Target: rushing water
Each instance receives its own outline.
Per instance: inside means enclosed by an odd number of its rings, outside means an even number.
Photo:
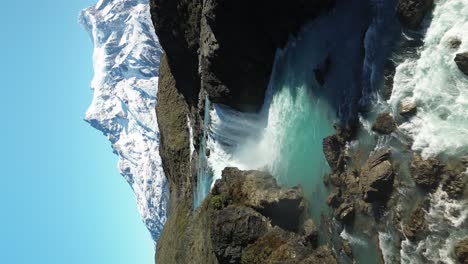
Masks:
[[[398,115],[399,103],[405,100],[415,102],[418,108],[417,115],[399,125],[399,130],[414,140],[412,146],[413,150],[420,151],[424,157],[435,156],[443,157],[450,156],[460,156],[468,154],[468,78],[457,67],[453,59],[456,53],[468,50],[468,2],[463,0],[438,0],[424,38],[424,45],[416,52],[416,56],[411,56],[405,60],[397,67],[394,79],[394,88],[392,96],[388,102],[394,115]],[[401,263],[455,263],[453,249],[456,241],[468,236],[468,200],[455,201],[449,198],[446,193],[440,190],[430,196],[430,205],[426,218],[429,228],[429,236],[417,243],[411,242],[407,239],[402,242],[399,254]],[[461,40],[462,44],[458,47],[452,47],[449,42],[455,39]]]
[[[389,102],[397,115],[399,103],[403,100],[415,101],[419,109],[417,115],[408,122],[403,123],[399,129],[408,133],[415,140],[412,146],[414,150],[422,151],[424,157],[440,154],[459,155],[468,154],[468,78],[456,66],[454,59],[456,52],[468,51],[468,2],[464,0],[438,0],[436,4],[431,23],[427,30],[420,56],[415,59],[408,59],[398,66],[395,74],[393,94]],[[449,41],[458,38],[462,43],[459,48],[450,48]]]
[[[213,179],[213,175],[212,170],[208,165],[207,156],[207,139],[207,133],[210,122],[210,114],[209,116],[210,108],[210,102],[207,96],[205,102],[203,125],[203,137],[200,144],[198,159],[197,183],[197,187],[194,196],[194,206],[195,208],[199,206],[203,200],[208,194],[210,190]],[[193,144],[191,141],[191,147]],[[193,132],[190,133],[193,134]]]
[[[410,135],[414,140],[413,148],[422,152],[424,156],[440,154],[457,155],[465,154],[468,147],[468,78],[458,71],[453,61],[456,51],[468,50],[468,2],[461,0],[437,0],[435,11],[421,50],[415,49],[404,55],[407,59],[399,62],[394,80],[394,93],[387,103],[375,92],[382,86],[381,79],[384,64],[392,49],[399,27],[394,14],[396,1],[357,0],[353,1],[338,1],[335,9],[328,14],[312,21],[282,50],[278,51],[264,105],[259,114],[241,113],[222,105],[205,106],[205,132],[200,151],[203,157],[207,148],[211,153],[206,160],[201,156],[199,163],[198,187],[195,204],[199,203],[209,191],[210,184],[220,177],[224,167],[233,166],[242,169],[256,169],[268,171],[277,178],[279,183],[288,186],[301,185],[310,204],[310,213],[316,222],[320,223],[320,214],[329,211],[324,201],[328,191],[322,183],[323,175],[329,171],[322,150],[322,139],[334,132],[332,123],[354,117],[355,111],[351,106],[359,99],[372,107],[372,112],[391,111],[397,116],[399,103],[403,100],[414,100],[418,106],[418,115],[401,125],[396,133],[390,136],[377,136],[369,129],[374,116],[360,117],[363,128],[356,141],[349,148],[365,148],[366,153],[383,146],[392,146],[394,159],[401,163],[399,174],[403,181],[411,182],[407,165],[408,155],[403,146]],[[468,235],[466,201],[452,201],[440,190],[431,197],[431,204],[427,218],[431,234],[417,245],[405,240],[399,246],[397,229],[380,230],[377,235],[383,258],[386,263],[424,263],[424,261],[452,263],[453,245],[456,240]],[[365,234],[356,234],[343,230],[340,235],[351,243],[357,263],[378,263],[380,257],[374,243]],[[330,63],[323,86],[314,77],[314,69],[321,68],[328,59]],[[414,193],[399,187],[400,202],[409,205]],[[455,37],[463,41],[458,49],[450,49],[448,41]],[[419,33],[407,32],[406,36]]]

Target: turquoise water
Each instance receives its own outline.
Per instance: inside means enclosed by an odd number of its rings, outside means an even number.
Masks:
[[[207,142],[206,143],[208,129],[210,122],[210,114],[209,116],[210,108],[210,102],[207,96],[205,99],[204,115],[203,124],[203,137],[201,141],[200,148],[198,154],[197,187],[194,193],[194,208],[197,208],[208,194],[210,190],[213,179],[213,174],[211,169],[208,165],[207,160],[207,154],[206,150]]]
[[[260,113],[256,114],[240,113],[221,105],[214,105],[211,114],[211,120],[207,145],[211,152],[207,162],[212,171],[214,180],[220,178],[224,167],[233,166],[242,169],[255,169],[267,171],[276,177],[280,184],[288,186],[301,185],[309,204],[309,213],[316,223],[320,223],[321,214],[330,212],[325,202],[328,191],[323,182],[323,176],[330,171],[322,150],[322,140],[335,132],[333,128],[334,123],[347,120],[356,112],[351,106],[360,99],[364,51],[363,38],[371,20],[369,1],[341,1],[330,14],[319,18],[308,24],[296,38],[290,41],[285,49],[278,51],[264,105]],[[354,249],[357,263],[378,263],[378,251],[374,243],[369,243],[369,238],[349,239]],[[320,85],[315,78],[314,70],[323,66],[328,57],[330,63],[324,85]]]

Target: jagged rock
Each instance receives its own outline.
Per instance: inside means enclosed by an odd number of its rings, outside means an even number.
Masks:
[[[338,220],[346,223],[352,221],[353,217],[354,219],[355,210],[354,206],[352,203],[344,202],[346,203],[342,203],[336,210],[336,216]]]
[[[318,241],[318,231],[317,227],[312,219],[309,219],[305,221],[302,227],[301,233],[305,238],[313,247],[317,247]]]
[[[324,154],[327,161],[331,169],[335,172],[341,170],[343,163],[342,151],[343,145],[340,141],[337,135],[333,135],[327,137],[323,139],[322,145]]]
[[[345,253],[347,256],[352,258],[353,257],[352,248],[349,242],[348,241],[343,239],[341,242],[342,242],[342,248]]]
[[[343,200],[341,197],[341,192],[339,188],[330,193],[330,194],[327,198],[327,204],[333,208],[337,208],[343,201]]]
[[[411,175],[416,184],[425,190],[428,191],[434,190],[438,185],[441,179],[442,170],[443,166],[437,159],[433,158],[428,158],[427,160],[423,160],[421,156],[417,154],[414,154],[411,161],[410,168]]]
[[[394,175],[393,168],[390,159],[391,153],[389,149],[380,149],[374,153],[370,155],[370,156],[363,167],[360,176],[361,180],[360,184],[362,189],[364,201],[371,203],[377,201],[383,201],[387,199],[391,193],[393,185]]]
[[[332,250],[327,246],[323,246],[314,251],[314,253],[310,257],[301,262],[301,264],[314,264],[318,263],[323,264],[336,264],[338,263],[336,259],[333,254]],[[291,262],[294,263],[296,262]]]
[[[462,196],[467,185],[468,180],[468,176],[467,175],[463,173],[451,172],[446,172],[443,176],[443,180],[442,189],[447,192],[447,193],[451,199],[458,199]]]
[[[466,157],[458,157],[455,159],[451,159],[444,165],[441,184],[443,190],[447,192],[448,196],[452,199],[457,199],[461,198],[464,194],[468,186],[468,174],[465,173],[468,166],[468,161],[467,163]]]
[[[252,241],[254,241],[267,232],[269,223],[267,219],[259,213],[251,208],[243,206],[237,206],[233,205],[220,210],[214,211],[211,217],[212,221],[211,230],[211,236],[214,252],[217,258],[220,263],[239,263],[240,261],[243,249]]]
[[[377,117],[375,121],[372,126],[372,130],[375,132],[382,134],[389,134],[393,132],[396,128],[396,125],[394,120],[391,114],[387,112],[385,113],[380,113]]]
[[[423,237],[424,237],[425,232],[427,232],[428,228],[426,221],[426,211],[429,205],[428,201],[422,201],[418,206],[411,214],[411,215],[408,221],[404,226],[403,228],[403,232],[407,238],[413,241],[415,241]]]
[[[241,203],[254,209],[270,219],[273,225],[277,225],[284,229],[292,231],[298,231],[299,225],[304,219],[306,212],[306,204],[304,200],[303,193],[301,189],[297,187],[289,188],[279,187],[273,177],[266,173],[258,171],[242,171],[236,168],[232,168],[228,167],[223,170],[223,179],[216,181],[212,191],[213,195],[218,195],[223,194],[224,198],[234,203]]]
[[[333,264],[337,263],[335,258],[331,250],[326,245],[314,250],[312,247],[303,245],[300,237],[299,237],[293,233],[289,233],[277,228],[273,228],[272,230],[248,246],[246,248],[243,253],[241,263],[244,264],[297,264],[295,263],[309,264],[316,263]]]
[[[393,84],[394,76],[396,72],[396,68],[395,64],[391,61],[388,61],[384,66],[384,85],[382,95],[384,100],[388,100],[391,96],[393,89]]]
[[[176,70],[174,74],[179,82],[183,82],[180,87],[189,100],[197,96],[200,86],[207,91],[212,101],[216,103],[222,103],[244,111],[256,111],[261,107],[274,60],[276,49],[284,46],[290,34],[296,32],[309,19],[333,5],[334,0],[294,0],[285,5],[281,0],[265,1],[267,0],[254,1],[244,0],[234,1],[206,0],[151,0],[151,12],[157,34],[164,49],[168,55],[170,67]]]
[[[455,254],[459,263],[462,264],[468,264],[468,239],[465,239],[458,242],[455,247]]]
[[[415,114],[417,110],[417,108],[416,103],[408,100],[403,100],[400,104],[400,112],[399,110],[400,115],[407,117],[409,117]]]
[[[468,51],[466,52],[456,54],[456,56],[454,60],[460,70],[461,71],[466,75],[468,75]]]
[[[427,12],[431,9],[433,4],[433,0],[399,0],[397,7],[397,14],[400,21],[404,26],[410,29],[414,30],[418,30],[423,19]]]
[[[461,40],[455,37],[453,37],[448,40],[448,46],[452,49],[458,49],[460,46],[462,42]]]

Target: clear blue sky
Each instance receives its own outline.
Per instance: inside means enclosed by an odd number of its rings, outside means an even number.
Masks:
[[[117,171],[115,157],[106,138],[82,120],[93,95],[89,85],[92,75],[92,46],[87,33],[76,21],[80,10],[94,3],[90,0],[21,0],[2,1],[0,49],[2,53],[0,66],[1,100],[0,105],[1,121],[0,138],[1,142],[0,241],[0,263],[11,264],[35,263],[40,264],[128,264],[153,263],[154,248],[150,236],[139,217],[131,189]]]

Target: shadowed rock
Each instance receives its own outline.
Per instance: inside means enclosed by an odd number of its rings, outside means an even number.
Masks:
[[[399,0],[397,7],[397,14],[400,21],[404,26],[410,29],[414,30],[418,30],[423,19],[426,14],[432,7],[434,0]]]
[[[459,263],[464,264],[468,264],[468,239],[466,239],[458,242],[455,247],[455,254]]]
[[[427,160],[423,160],[421,156],[415,153],[412,158],[410,167],[411,175],[416,184],[425,190],[428,191],[434,190],[438,185],[441,179],[442,170],[443,166],[437,159],[433,158],[428,158]]]
[[[462,52],[464,53],[460,53],[456,54],[456,56],[454,60],[460,70],[461,71],[466,75],[468,75],[468,52]]]
[[[378,115],[375,121],[372,126],[372,130],[375,132],[382,134],[389,134],[393,132],[396,128],[396,125],[394,120],[391,114],[387,112],[386,113],[382,113]]]
[[[389,149],[381,149],[372,154],[367,161],[362,170],[360,175],[361,181],[361,186],[363,194],[363,200],[370,203],[377,201],[384,201],[390,196],[393,186],[394,174],[392,165],[390,161],[390,156],[391,154]]]
[[[427,201],[420,203],[416,209],[412,212],[410,217],[406,224],[405,224],[403,228],[403,232],[407,238],[413,241],[419,240],[420,238],[424,237],[426,232],[427,232],[428,228],[426,221],[426,211],[429,205]]]
[[[452,49],[458,49],[460,46],[462,42],[461,40],[455,37],[453,37],[448,40],[448,46]]]

